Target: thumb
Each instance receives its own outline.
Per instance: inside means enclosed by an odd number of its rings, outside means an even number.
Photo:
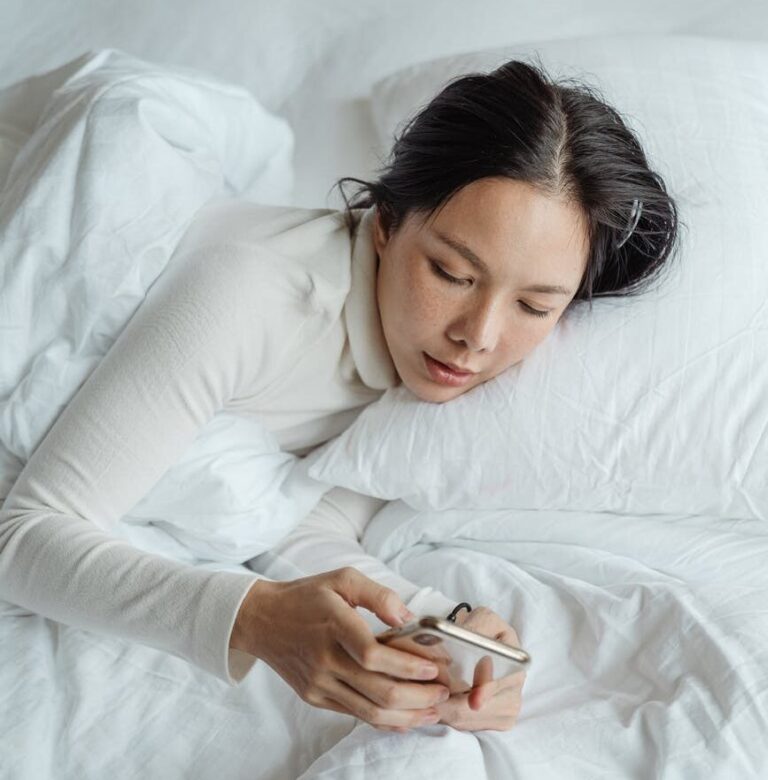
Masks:
[[[345,567],[337,571],[335,591],[340,595],[353,607],[361,606],[375,614],[381,620],[391,626],[399,626],[415,617],[408,609],[395,591],[372,580],[353,567]]]

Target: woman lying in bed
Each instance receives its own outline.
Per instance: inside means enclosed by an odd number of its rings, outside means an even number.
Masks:
[[[433,681],[438,671],[414,656],[379,644],[357,605],[393,626],[417,613],[447,613],[464,594],[447,595],[414,585],[362,551],[358,541],[365,523],[385,502],[338,488],[330,490],[309,517],[275,549],[251,565],[261,573],[204,570],[141,551],[108,535],[88,518],[120,519],[145,495],[220,409],[261,418],[286,450],[302,455],[344,430],[364,407],[401,382],[424,402],[448,402],[525,358],[548,335],[569,305],[597,296],[632,294],[652,279],[670,257],[677,233],[677,208],[619,115],[584,87],[553,83],[540,69],[514,60],[489,74],[465,76],[448,85],[401,133],[381,178],[364,186],[346,212],[265,206],[237,200],[217,201],[201,210],[164,271],[112,348],[56,421],[21,473],[0,512],[0,596],[54,620],[123,637],[166,650],[236,685],[259,658],[285,679],[305,702],[357,716],[380,728],[401,730],[437,720],[464,730],[511,728],[521,705],[522,673],[479,684],[469,694],[453,695]],[[457,617],[457,623],[510,644],[518,644],[515,629],[487,605]]]

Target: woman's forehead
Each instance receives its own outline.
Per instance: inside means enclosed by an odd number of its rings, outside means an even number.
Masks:
[[[573,204],[563,199],[548,196],[530,185],[512,180],[474,188],[470,185],[458,193],[430,218],[417,221],[414,225],[417,234],[432,246],[445,251],[447,256],[460,257],[478,273],[490,277],[512,271],[517,278],[522,272],[539,271],[531,283],[563,287],[573,293],[585,267],[589,245],[584,214]],[[550,275],[551,279],[538,279],[543,275]]]

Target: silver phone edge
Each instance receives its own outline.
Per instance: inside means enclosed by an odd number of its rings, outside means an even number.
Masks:
[[[387,634],[392,630],[392,638],[409,636],[414,633],[425,628],[434,630],[469,645],[482,648],[499,654],[525,668],[531,666],[531,656],[522,648],[513,647],[462,628],[447,620],[436,616],[423,616],[417,620],[403,626],[398,629],[390,629],[383,634]]]

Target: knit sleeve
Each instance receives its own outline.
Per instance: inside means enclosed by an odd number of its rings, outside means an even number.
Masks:
[[[262,575],[201,569],[137,549],[116,537],[115,526],[175,462],[214,413],[238,395],[252,390],[258,381],[268,381],[275,368],[265,362],[264,307],[275,306],[257,253],[246,257],[218,248],[175,254],[102,361],[63,410],[24,467],[0,510],[0,598],[65,624],[130,639],[184,658],[231,685],[240,681],[256,660],[252,656],[229,649],[230,636],[239,607],[251,586]]]

